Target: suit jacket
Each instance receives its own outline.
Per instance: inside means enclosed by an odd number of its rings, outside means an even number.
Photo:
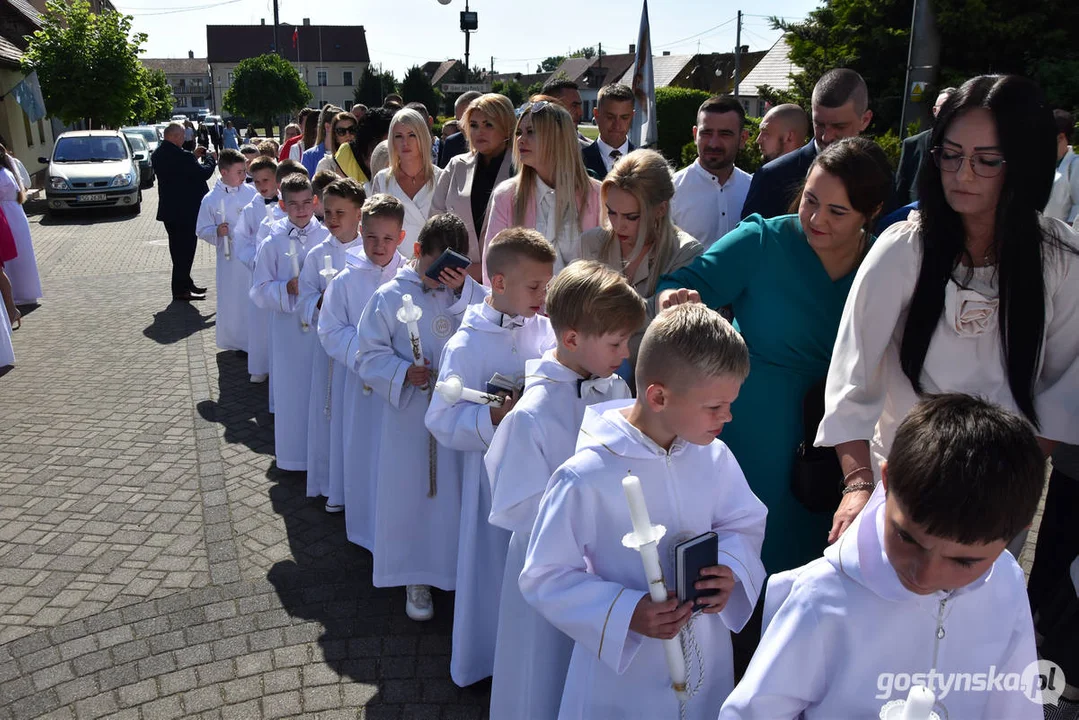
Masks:
[[[485,244],[481,242],[485,236],[491,213],[486,213],[481,233],[477,235],[473,221],[471,195],[474,174],[477,166],[478,156],[472,152],[451,158],[445,173],[440,177],[433,196],[430,211],[430,216],[451,211],[463,220],[469,236],[469,257],[478,268],[481,261]],[[512,152],[507,149],[495,181],[496,187],[512,176]]]
[[[804,147],[768,162],[755,172],[741,213],[741,220],[755,213],[760,214],[765,219],[788,214],[790,205],[817,154],[815,142],[811,139]]]
[[[603,160],[598,142],[593,142],[589,145],[581,148],[583,161],[590,176],[602,182],[608,173],[606,166]],[[631,152],[637,148],[630,142],[628,145],[628,151]]]
[[[157,178],[159,199],[157,219],[166,223],[188,223],[194,228],[202,199],[208,191],[207,180],[213,173],[217,163],[208,154],[201,163],[190,151],[184,150],[167,141],[163,141],[150,157]]]
[[[439,149],[439,158],[437,163],[439,167],[446,168],[452,158],[469,152],[469,147],[467,139],[462,131],[448,137],[441,145]]]
[[[895,187],[896,195],[896,200],[899,204],[906,205],[918,200],[917,181],[921,166],[929,159],[932,130],[930,129],[907,138],[902,143],[901,153]]]

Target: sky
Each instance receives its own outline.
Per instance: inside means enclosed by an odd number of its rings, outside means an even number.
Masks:
[[[602,43],[604,53],[625,53],[637,39],[641,14],[641,0],[469,0],[469,9],[478,13],[479,30],[471,35],[471,66],[489,68],[493,56],[495,72],[533,73],[543,58]],[[393,71],[399,80],[410,66],[431,60],[464,59],[464,35],[459,29],[459,12],[465,8],[465,0],[451,0],[444,6],[437,0],[392,0],[378,3],[367,0],[279,0],[280,22],[299,25],[307,17],[315,25],[364,25],[372,63]],[[113,0],[119,10],[134,17],[134,30],[148,34],[144,57],[181,58],[193,50],[196,57],[206,57],[206,24],[258,24],[262,18],[272,24],[272,0]],[[714,0],[653,0],[649,7],[653,53],[685,54],[734,51],[737,4]],[[760,0],[744,5],[742,44],[753,50],[767,50],[780,34],[770,28],[767,15],[799,19],[819,4],[816,0]]]

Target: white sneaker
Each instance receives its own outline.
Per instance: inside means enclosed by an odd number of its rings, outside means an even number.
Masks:
[[[257,384],[261,383],[266,382],[268,378],[268,374],[250,374],[250,382]]]
[[[433,618],[433,603],[429,586],[423,585],[408,585],[406,588],[406,613],[409,618],[415,621],[426,621]]]

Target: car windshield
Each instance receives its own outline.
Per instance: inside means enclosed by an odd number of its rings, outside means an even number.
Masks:
[[[147,144],[141,135],[130,134],[128,136],[128,140],[135,152],[139,152],[148,150],[148,146]]]
[[[136,136],[140,137],[147,142],[158,142],[157,133],[155,129],[151,127],[136,127],[134,128],[126,128],[122,131],[129,136]]]
[[[123,140],[116,136],[82,136],[80,137],[62,137],[57,141],[53,157],[53,162],[97,162],[114,161],[127,159],[128,155]]]

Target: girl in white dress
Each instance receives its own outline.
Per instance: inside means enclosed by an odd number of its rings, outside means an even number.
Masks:
[[[23,208],[26,197],[26,193],[18,178],[18,172],[12,158],[4,146],[0,144],[0,208],[3,212],[14,236],[18,252],[17,257],[5,263],[5,271],[11,282],[13,298],[16,304],[34,304],[42,297],[42,289],[28,221]]]
[[[429,215],[436,184],[444,171],[432,163],[430,150],[432,139],[426,122],[419,112],[407,108],[397,112],[391,121],[388,140],[389,156],[389,167],[378,172],[372,180],[370,194],[387,193],[399,199],[405,205],[405,248],[414,244]]]
[[[1031,81],[1015,76],[980,76],[969,81],[943,105],[932,133],[933,164],[925,166],[919,178],[920,210],[907,221],[892,226],[879,238],[860,267],[846,303],[828,375],[825,413],[816,438],[817,446],[835,446],[845,475],[846,488],[828,539],[834,542],[868,501],[896,428],[922,394],[959,392],[980,396],[1024,416],[1033,424],[1047,453],[1056,442],[1079,443],[1079,243],[1073,231],[1061,222],[1039,216],[1053,185],[1056,152],[1053,116],[1039,89]]]

